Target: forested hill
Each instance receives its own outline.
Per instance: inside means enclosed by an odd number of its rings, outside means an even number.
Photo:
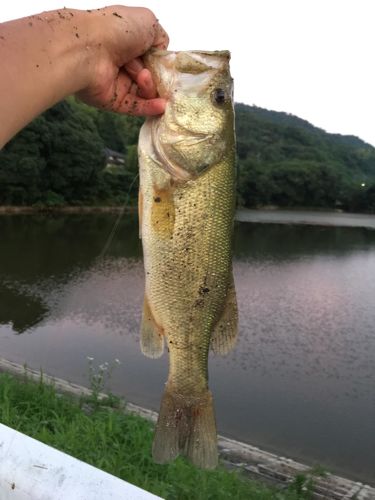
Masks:
[[[0,205],[38,205],[42,206],[92,204],[121,204],[129,200],[134,203],[137,195],[137,142],[141,119],[118,115],[88,107],[71,97],[43,113],[23,130],[0,151]],[[240,104],[236,104],[236,126],[238,161],[238,199],[240,204],[250,207],[273,205],[281,207],[339,208],[346,210],[375,213],[375,149],[357,137],[330,134],[293,115]],[[114,161],[112,151],[120,153]]]
[[[255,106],[251,106],[238,103],[240,104],[236,104],[236,111],[238,115],[251,113],[250,114],[254,117],[273,124],[302,129],[306,131],[321,137],[333,143],[343,144],[350,146],[361,148],[367,148],[374,149],[372,146],[355,136],[351,135],[331,134],[303,119],[291,114],[284,112],[278,112]]]
[[[330,134],[302,119],[286,113],[271,111],[254,106],[236,104],[236,121],[237,147],[239,163],[239,188],[242,204],[253,207],[268,205],[289,207],[344,208],[342,209],[375,212],[375,148],[356,137],[337,134]]]

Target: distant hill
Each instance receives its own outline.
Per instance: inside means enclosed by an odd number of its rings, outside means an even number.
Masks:
[[[375,148],[357,137],[349,135],[331,134],[294,115],[241,104],[235,104],[238,161],[240,174],[239,179],[239,189],[242,203],[247,206],[275,205],[285,207],[310,207],[341,208],[351,210],[372,211],[371,204],[367,197],[368,191],[375,182]]]
[[[327,133],[326,131],[313,125],[309,122],[290,113],[274,111],[263,108],[239,103],[235,105],[237,113],[251,113],[253,116],[265,121],[276,124],[281,125],[299,128],[303,128],[305,130],[314,134],[326,137],[328,140],[337,141],[338,143],[360,148],[369,148],[374,149],[372,146],[356,136],[351,135],[347,135]]]
[[[117,204],[135,202],[137,194],[137,141],[142,119],[102,111],[85,105],[71,97],[43,113],[24,129],[0,151],[0,205],[30,205],[45,206],[91,204]],[[375,213],[375,148],[356,137],[337,134],[330,134],[302,119],[287,113],[271,111],[259,107],[236,104],[236,125],[239,204],[249,207],[275,205],[281,207],[338,208],[346,210]],[[121,168],[106,168],[105,153],[108,149],[115,151],[124,162]]]

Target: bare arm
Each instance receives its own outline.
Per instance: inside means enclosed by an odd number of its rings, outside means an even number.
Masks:
[[[16,133],[36,116],[68,95],[76,94],[86,103],[124,113],[139,115],[154,115],[164,112],[165,101],[157,97],[150,73],[143,66],[140,57],[152,46],[166,49],[169,39],[152,12],[147,9],[117,6],[89,11],[83,11],[66,8],[0,24],[0,63],[1,67],[0,90],[0,148]]]

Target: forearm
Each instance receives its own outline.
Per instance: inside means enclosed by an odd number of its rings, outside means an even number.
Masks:
[[[140,57],[151,47],[166,48],[168,44],[168,36],[149,9],[116,5],[99,9],[83,11],[66,8],[0,24],[0,148],[17,132],[36,116],[66,96],[75,93],[86,103],[118,112],[147,116],[162,113],[165,107],[165,100],[157,98],[156,90],[149,71],[142,71],[143,67]]]
[[[95,31],[91,29],[90,18],[85,12],[68,9],[63,9],[0,24],[0,55],[1,67],[0,90],[0,148],[4,145],[12,136],[37,115],[63,98],[85,87],[89,82],[90,66],[94,60],[92,53],[95,49],[93,38]]]

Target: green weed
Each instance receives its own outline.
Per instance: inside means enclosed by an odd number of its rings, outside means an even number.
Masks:
[[[249,480],[239,472],[231,472],[221,467],[213,471],[199,470],[181,458],[167,465],[154,464],[151,454],[153,431],[153,425],[140,417],[100,405],[94,406],[89,414],[83,410],[85,402],[57,393],[52,385],[46,384],[41,377],[38,384],[26,378],[19,380],[7,374],[0,374],[0,422],[84,461],[145,489],[168,500],[225,500],[229,499],[240,500],[258,499],[263,500],[293,500],[306,497],[302,486],[289,491],[279,491],[268,488],[257,482]]]

